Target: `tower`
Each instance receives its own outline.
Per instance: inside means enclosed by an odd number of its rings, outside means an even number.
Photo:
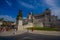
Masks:
[[[16,21],[17,30],[23,30],[23,25],[21,24],[23,24],[22,20],[23,22],[22,14],[22,10],[19,10],[19,12],[17,16]]]
[[[50,26],[51,22],[51,11],[48,7],[45,11],[45,26],[50,27],[51,25]]]
[[[49,16],[51,15],[51,11],[48,7],[45,11],[45,14]]]
[[[29,27],[33,27],[33,15],[31,11],[28,16],[28,23]]]

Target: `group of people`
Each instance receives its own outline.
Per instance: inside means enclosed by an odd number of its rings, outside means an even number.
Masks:
[[[5,27],[1,28],[0,27],[0,32],[6,31]]]

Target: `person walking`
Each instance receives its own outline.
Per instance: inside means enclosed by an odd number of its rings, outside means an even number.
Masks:
[[[14,29],[13,34],[16,34],[16,29]]]

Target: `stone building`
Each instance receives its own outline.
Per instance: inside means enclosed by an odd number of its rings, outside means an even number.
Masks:
[[[14,26],[18,29],[16,30],[23,30],[25,28],[29,27],[33,27],[33,22],[32,21],[33,17],[32,19],[32,14],[28,14],[30,15],[26,18],[28,19],[23,19],[22,12],[22,10],[19,10],[19,14],[17,15],[16,22],[16,26]]]
[[[27,17],[27,19],[23,19],[22,12],[22,10],[19,10],[19,14],[17,15],[16,26],[18,30],[29,27],[35,27],[33,26],[44,27],[52,27],[50,28],[57,26],[57,22],[58,22],[57,16],[53,15],[51,15],[51,10],[50,9],[46,9],[43,13],[35,15],[34,16],[32,12],[31,11]]]
[[[23,22],[22,15],[22,10],[19,10],[19,14],[17,15],[16,22],[16,26],[17,30],[22,30],[23,28],[23,24],[22,26]]]
[[[51,27],[58,26],[56,25],[58,21],[57,16],[53,15],[51,15],[51,10],[50,9],[46,9],[42,14],[38,14],[33,16],[34,17],[33,21],[35,25],[42,27]]]

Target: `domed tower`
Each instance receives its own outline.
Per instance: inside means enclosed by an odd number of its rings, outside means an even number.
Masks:
[[[45,11],[45,26],[50,27],[51,25],[50,26],[51,20],[51,11],[48,7]]]
[[[49,15],[47,16],[51,15],[51,11],[48,7],[45,11],[45,15]]]
[[[31,11],[28,16],[28,24],[31,26],[29,27],[33,27],[33,13]]]
[[[33,16],[32,12],[30,12],[28,18],[29,22],[31,22],[32,24],[33,20]]]
[[[17,30],[22,30],[23,28],[23,24],[22,26],[23,22],[22,14],[22,10],[19,10],[19,12],[17,16],[16,21]]]

